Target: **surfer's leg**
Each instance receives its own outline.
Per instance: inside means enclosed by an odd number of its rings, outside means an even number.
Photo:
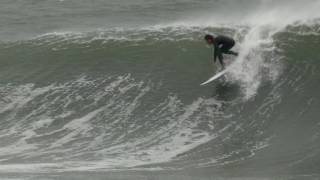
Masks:
[[[238,56],[238,52],[235,52],[230,50],[226,52],[225,53],[225,54],[229,54],[233,55]]]
[[[221,65],[222,69],[225,69],[225,65],[223,60],[223,56],[222,53],[219,53],[218,56],[219,61]]]
[[[238,53],[230,50],[234,45],[235,44],[226,44],[221,47],[221,52],[225,54],[229,54],[233,55],[238,56]]]

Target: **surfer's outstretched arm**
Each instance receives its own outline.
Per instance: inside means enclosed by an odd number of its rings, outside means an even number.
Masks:
[[[217,53],[218,50],[219,49],[214,46],[214,54],[213,59],[215,64],[217,58],[218,52]]]

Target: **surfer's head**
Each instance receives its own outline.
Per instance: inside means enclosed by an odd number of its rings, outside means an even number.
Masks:
[[[204,38],[205,40],[208,44],[213,44],[214,38],[212,35],[207,34],[207,36],[206,34]]]

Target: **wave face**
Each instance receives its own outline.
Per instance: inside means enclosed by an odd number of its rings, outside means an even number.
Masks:
[[[185,170],[210,171],[220,174],[236,173],[243,174],[263,174],[269,176],[277,174],[294,175],[312,175],[320,173],[319,89],[320,49],[319,1],[303,2],[306,10],[296,11],[302,7],[302,2],[248,1],[201,2],[187,1],[161,1],[153,2],[137,1],[116,4],[106,1],[97,1],[90,6],[84,1],[77,1],[75,10],[69,12],[71,1],[52,2],[36,2],[26,5],[37,10],[32,13],[24,9],[21,13],[28,20],[40,13],[48,14],[38,21],[50,20],[59,27],[57,31],[47,31],[45,27],[34,31],[40,33],[34,37],[28,31],[18,34],[24,37],[18,41],[2,32],[0,37],[5,37],[0,45],[0,151],[0,173],[31,172],[116,171],[139,170],[156,171],[160,170],[181,171]],[[228,62],[236,60],[235,68],[223,79],[205,86],[198,85],[213,74],[216,69],[211,60],[212,50],[204,45],[203,38],[204,33],[223,34],[235,38],[237,43],[235,49],[241,53],[237,58],[226,56]],[[64,24],[70,20],[67,15],[78,15],[74,20],[87,15],[88,19],[99,16],[93,24],[100,24],[100,19],[112,12],[133,16],[120,22],[120,17],[107,19],[111,25],[102,28],[90,29],[91,24],[79,23],[75,32]],[[143,18],[135,23],[142,27],[125,27],[120,25],[136,19]],[[145,15],[152,12],[139,10],[153,8],[157,16],[149,19]],[[62,21],[60,15],[49,16],[50,12],[66,12]],[[223,23],[219,21],[222,12],[230,12]],[[17,7],[8,1],[3,4],[12,11]],[[253,9],[240,16],[239,10],[249,7]],[[171,11],[178,12],[168,18],[163,18]],[[107,4],[111,12],[101,12]],[[15,24],[5,28],[13,29],[21,25]],[[162,23],[154,24],[160,19],[168,19]],[[180,20],[183,13],[187,18]],[[93,7],[99,7],[95,12]],[[39,25],[46,26],[46,22]]]

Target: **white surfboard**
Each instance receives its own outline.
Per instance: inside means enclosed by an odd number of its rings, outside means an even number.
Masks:
[[[219,72],[210,78],[206,81],[200,84],[201,85],[205,85],[219,78],[229,71],[230,71],[230,70],[233,66],[235,63],[236,62],[232,62],[227,68]]]
[[[226,69],[222,71],[221,71],[213,76],[211,78],[206,81],[202,83],[201,84],[201,85],[205,85],[215,80],[224,75],[227,71],[227,69]]]

